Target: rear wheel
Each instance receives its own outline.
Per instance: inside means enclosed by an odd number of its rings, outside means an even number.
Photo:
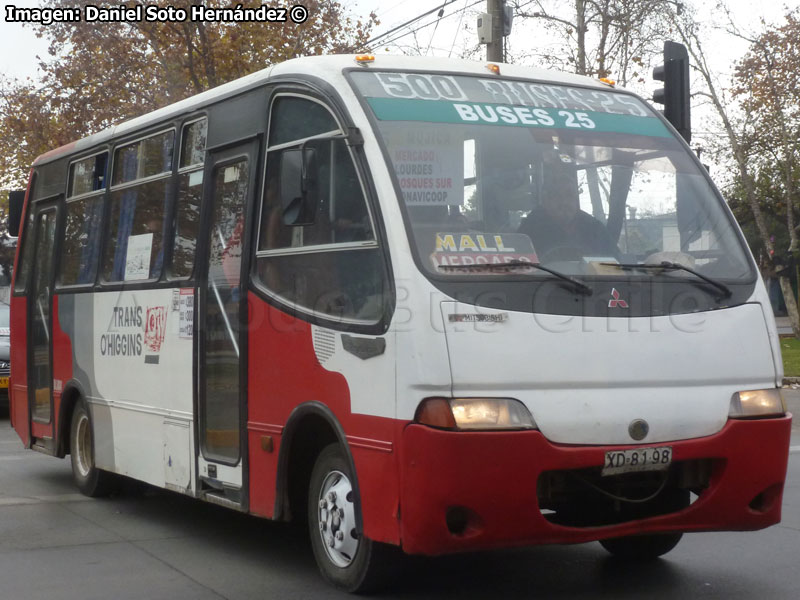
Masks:
[[[601,545],[610,553],[623,559],[642,561],[655,559],[671,551],[679,542],[682,537],[682,533],[674,533],[670,534],[652,534],[637,536],[623,537],[600,540]]]
[[[92,421],[85,401],[81,398],[75,406],[72,417],[70,432],[70,449],[73,479],[80,492],[87,496],[94,497],[106,496],[114,490],[116,481],[114,474],[98,469],[94,464],[94,445]]]
[[[394,549],[366,538],[357,529],[358,504],[353,484],[354,479],[341,447],[337,444],[331,444],[321,452],[312,471],[309,488],[308,505],[308,522],[312,548],[316,561],[323,576],[336,586],[350,592],[364,592],[376,590],[384,584],[396,559],[392,554]]]

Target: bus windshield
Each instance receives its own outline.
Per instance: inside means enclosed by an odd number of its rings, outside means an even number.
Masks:
[[[622,276],[622,270],[607,263],[634,264],[676,263],[722,280],[752,280],[752,268],[731,220],[701,169],[660,118],[636,97],[618,92],[496,78],[400,73],[355,72],[352,79],[374,115],[396,177],[417,259],[430,276],[458,280],[488,276],[519,278],[519,269],[477,267],[471,270],[468,265],[533,262],[572,276]],[[652,269],[627,269],[624,278],[646,278],[661,274]],[[530,276],[547,277],[545,270],[530,270]]]

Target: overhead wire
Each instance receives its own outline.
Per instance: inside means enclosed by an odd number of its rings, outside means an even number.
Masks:
[[[436,21],[431,21],[413,29],[399,34],[386,41],[382,42],[382,45],[388,46],[400,39],[417,32],[438,22],[439,20],[448,18],[457,14],[462,13],[468,9],[478,4],[485,2],[485,0],[476,0],[476,1],[455,12],[445,15]],[[413,23],[444,7],[447,3],[448,5],[456,0],[450,0],[450,1],[436,9],[430,11],[413,19],[401,26],[396,27],[391,31],[396,31],[408,25],[408,23]],[[366,43],[368,45],[385,36],[385,34],[383,34]]]
[[[400,0],[385,10],[381,11],[381,13],[377,16],[380,20],[400,6],[410,1],[411,0]]]
[[[432,43],[433,39],[435,35],[444,13],[444,4],[437,14],[437,19],[436,24],[429,40],[429,43],[425,53],[425,57],[430,50]]]
[[[442,9],[448,5],[456,1],[457,0],[445,0],[441,6],[438,6],[407,21],[375,37],[367,41],[365,45],[370,45],[395,32],[409,26],[427,16]]]
[[[466,5],[469,0],[465,0],[465,5],[460,12],[460,16],[459,21],[453,40],[450,50],[448,54],[448,58],[450,58],[452,54],[453,50],[461,28],[461,25],[463,21],[463,17],[466,12],[467,7]]]
[[[407,36],[415,33],[433,24],[438,28],[438,25],[441,20],[459,14],[459,24],[448,57],[452,55],[452,52],[465,14],[468,9],[484,2],[486,0],[477,0],[468,5],[469,0],[465,0],[465,6],[458,10],[447,15],[439,16],[436,21],[431,21],[420,26],[395,36],[388,40],[383,42],[382,45],[386,46],[390,45]],[[442,11],[448,5],[456,0],[447,0],[437,8],[432,9],[368,41],[366,44],[369,45],[406,27],[437,11]],[[537,0],[529,0],[517,6],[515,10],[519,10],[535,2]],[[427,53],[430,49],[435,31],[429,43]]]

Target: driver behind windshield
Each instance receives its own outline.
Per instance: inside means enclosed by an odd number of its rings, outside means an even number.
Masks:
[[[559,260],[580,260],[584,257],[618,257],[619,251],[609,235],[604,225],[590,215],[580,209],[576,170],[569,164],[556,162],[552,164],[546,164],[542,184],[540,205],[533,209],[521,222],[518,231],[530,237],[540,262],[549,262]]]

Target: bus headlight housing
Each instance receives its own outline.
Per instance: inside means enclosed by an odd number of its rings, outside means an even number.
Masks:
[[[756,418],[782,416],[786,413],[786,406],[779,388],[743,391],[734,393],[730,402],[729,417],[738,419],[745,418]]]
[[[420,403],[415,416],[415,422],[438,428],[470,431],[536,429],[536,425],[528,409],[519,400],[508,398],[427,398]]]

